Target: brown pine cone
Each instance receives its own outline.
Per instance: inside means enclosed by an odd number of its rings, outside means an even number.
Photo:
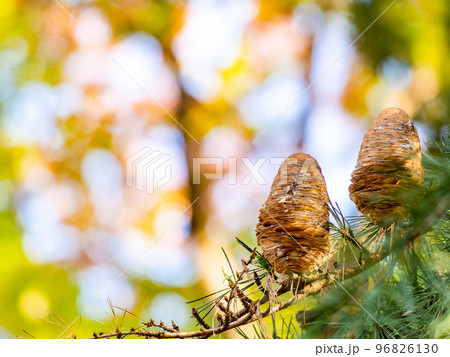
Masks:
[[[270,194],[260,210],[259,222],[256,228],[256,234],[258,243],[262,248],[264,256],[278,273],[305,273],[314,271],[322,262],[330,247],[328,221],[329,214],[327,205],[328,199],[325,182],[318,164],[311,156],[298,153],[290,156],[282,163],[272,185]]]
[[[419,139],[415,128],[407,113],[398,108],[389,108],[382,111],[370,127],[364,137],[360,150],[356,167],[352,174],[351,181],[353,183],[349,186],[350,196],[360,212],[374,223],[386,227],[402,217],[405,213],[405,203],[401,196],[403,192],[416,185],[422,185],[424,169],[421,164],[421,153]]]

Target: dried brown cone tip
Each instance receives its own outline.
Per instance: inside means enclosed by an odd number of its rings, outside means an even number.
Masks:
[[[320,167],[312,157],[305,154],[297,153],[288,157],[281,165],[272,185],[270,194],[260,210],[259,221],[256,230],[258,244],[262,247],[264,256],[278,273],[306,273],[314,271],[322,262],[330,247],[328,221],[329,213],[327,204],[328,198],[325,181],[322,175]]]
[[[399,219],[404,213],[405,203],[401,198],[401,193],[417,185],[422,185],[424,169],[421,164],[421,154],[419,138],[413,123],[406,112],[398,108],[389,108],[382,111],[372,124],[364,137],[360,150],[356,167],[352,174],[351,181],[352,183],[349,188],[351,198],[355,203],[359,211],[374,223],[381,226],[388,226],[395,220]]]

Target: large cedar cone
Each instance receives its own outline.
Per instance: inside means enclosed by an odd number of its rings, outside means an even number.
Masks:
[[[398,108],[389,108],[382,111],[370,127],[364,137],[360,150],[356,167],[352,174],[351,180],[352,184],[349,186],[350,196],[360,212],[375,224],[386,227],[404,215],[405,202],[402,193],[412,187],[423,183],[423,174],[424,170],[421,164],[421,153],[419,139],[415,128],[407,113]]]
[[[264,256],[277,272],[282,274],[291,272],[298,273],[306,273],[314,271],[322,262],[330,247],[328,221],[329,214],[327,205],[328,199],[325,182],[318,164],[311,156],[298,153],[290,156],[282,163],[272,185],[270,194],[260,210],[259,221],[256,230],[258,244],[262,247]]]

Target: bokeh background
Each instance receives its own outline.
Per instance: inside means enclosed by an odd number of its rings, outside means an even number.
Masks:
[[[111,316],[107,300],[146,319],[174,320],[183,328],[193,328],[188,301],[224,287],[222,268],[229,269],[220,247],[224,247],[235,266],[246,253],[235,241],[235,235],[253,247],[256,243],[254,233],[260,203],[266,199],[278,167],[265,159],[260,170],[267,183],[244,179],[249,174],[241,159],[279,158],[301,151],[314,156],[322,167],[331,200],[338,202],[346,215],[358,214],[346,191],[364,132],[379,112],[390,105],[404,108],[415,120],[422,144],[447,132],[450,112],[450,3],[445,0],[324,0],[320,1],[268,0],[60,0],[0,0],[0,337],[50,338],[72,334],[87,338],[95,331],[112,329]],[[126,159],[147,146],[171,155],[172,179],[152,195],[125,185]],[[193,157],[237,158],[237,184],[227,179],[230,167],[226,167],[224,180],[203,180],[197,185],[192,184],[192,161]],[[81,312],[83,317],[65,331]]]

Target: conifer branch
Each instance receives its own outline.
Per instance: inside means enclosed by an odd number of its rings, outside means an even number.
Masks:
[[[243,270],[235,273],[235,281],[229,281],[229,292],[223,296],[225,304],[215,299],[215,305],[218,310],[217,317],[218,326],[209,326],[194,307],[193,316],[203,328],[196,331],[180,331],[176,325],[169,327],[162,322],[157,325],[152,319],[138,328],[132,328],[128,331],[117,330],[105,333],[101,332],[93,334],[93,338],[99,339],[108,338],[123,338],[127,336],[133,336],[145,338],[167,339],[206,338],[252,323],[287,308],[299,300],[318,293],[324,288],[338,282],[343,278],[347,280],[355,277],[379,263],[394,253],[401,252],[419,237],[430,231],[437,220],[446,215],[449,208],[450,192],[443,195],[424,195],[422,201],[422,206],[429,209],[423,209],[421,213],[412,225],[402,228],[396,227],[392,228],[390,239],[385,239],[382,248],[374,252],[365,250],[359,261],[352,265],[346,266],[343,273],[330,258],[326,266],[322,266],[315,275],[303,277],[288,281],[274,291],[271,282],[276,280],[272,271],[265,272],[269,278],[263,282],[258,275],[254,272],[252,282],[258,289],[246,295],[239,286],[239,284],[248,282],[243,280],[244,275],[249,273],[248,264],[261,264],[261,261],[255,262],[255,249],[248,260],[242,259]],[[284,301],[278,301],[277,297],[288,292],[292,292],[290,298]],[[260,291],[264,293],[259,299],[253,300],[249,297],[256,291]],[[237,311],[232,311],[233,302],[240,302],[241,308]],[[261,310],[262,306],[269,302],[269,308]],[[383,229],[382,233],[387,236],[388,229]],[[297,286],[296,293],[292,291],[292,286]],[[347,238],[341,235],[342,239]]]

